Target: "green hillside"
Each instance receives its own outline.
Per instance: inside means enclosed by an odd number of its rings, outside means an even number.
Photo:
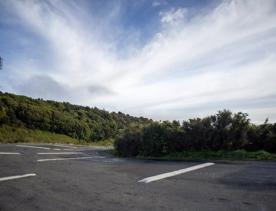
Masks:
[[[73,105],[67,102],[61,102],[39,99],[33,99],[29,97],[16,95],[14,94],[0,92],[0,125],[2,125],[2,132],[3,130],[3,125],[7,125],[16,128],[22,128],[35,129],[43,131],[48,131],[54,133],[63,134],[72,138],[89,142],[97,142],[102,140],[113,139],[125,129],[132,125],[145,125],[153,121],[142,117],[135,117],[119,112],[110,112],[96,108],[97,107],[91,108],[77,105]]]

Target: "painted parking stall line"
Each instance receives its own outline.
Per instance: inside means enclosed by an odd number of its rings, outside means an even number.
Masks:
[[[51,149],[47,147],[43,147],[28,145],[16,145],[17,147],[28,148],[41,149],[49,150]]]
[[[61,158],[45,159],[41,159],[37,160],[37,162],[41,162],[52,161],[57,161],[72,160],[78,160],[85,159],[100,158],[106,158],[103,156],[91,156],[89,157],[84,157],[68,158]]]
[[[0,152],[0,155],[19,155],[22,153],[14,152]]]
[[[155,181],[163,179],[170,177],[176,176],[182,174],[193,171],[199,169],[214,165],[214,163],[203,163],[205,164],[201,164],[190,167],[183,169],[182,169],[175,171],[170,172],[161,174],[154,176],[148,177],[138,181],[139,182],[145,183],[149,183]]]
[[[41,155],[69,155],[80,154],[84,154],[81,152],[41,152],[36,154]]]
[[[55,144],[54,146],[60,147],[73,149],[77,149],[77,147],[64,145],[60,144]]]
[[[27,174],[12,176],[4,177],[0,178],[0,182],[9,180],[20,179],[20,178],[33,177],[37,175],[34,173],[29,173],[31,174]]]

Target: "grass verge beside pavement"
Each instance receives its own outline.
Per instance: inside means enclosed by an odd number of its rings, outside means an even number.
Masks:
[[[87,142],[83,140],[78,140],[73,138],[66,135],[53,133],[47,131],[37,130],[30,129],[21,127],[14,127],[6,125],[1,125],[0,128],[0,143],[49,143],[78,144],[85,145],[106,146],[113,146],[113,140],[105,140],[97,142]]]
[[[270,153],[266,151],[263,150],[252,152],[247,151],[243,150],[238,150],[234,151],[189,151],[177,153],[173,153],[165,156],[157,157],[150,157],[138,156],[137,158],[141,159],[160,160],[174,160],[178,161],[185,160],[276,160],[276,154]]]

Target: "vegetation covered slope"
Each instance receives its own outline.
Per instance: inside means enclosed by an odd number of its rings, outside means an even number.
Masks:
[[[232,155],[226,152],[235,151],[234,156],[246,157],[243,150],[255,152],[261,150],[261,153],[255,153],[254,156],[269,157],[265,152],[276,153],[276,123],[272,124],[268,123],[267,121],[260,125],[256,125],[250,122],[247,114],[240,112],[236,113],[226,110],[220,111],[216,114],[203,118],[196,118],[181,122],[173,121],[155,122],[149,119],[141,117],[135,117],[121,113],[109,112],[97,108],[93,108],[75,105],[65,102],[60,102],[38,99],[33,99],[28,97],[5,93],[0,92],[0,142],[62,142],[78,143],[105,142],[116,137],[115,148],[118,154],[122,156],[161,157],[193,157],[196,151],[198,157],[217,157]],[[253,156],[252,152],[249,157]]]
[[[5,125],[0,125],[0,143],[20,143],[24,142],[33,143],[56,143],[79,144],[82,142],[80,141],[72,138],[63,134],[59,134],[53,133],[47,131],[43,131],[35,129],[29,129],[21,127],[16,127]]]
[[[127,114],[111,112],[112,113],[99,109],[95,107],[93,108],[75,105],[65,102],[61,102],[39,99],[33,99],[28,97],[5,93],[0,92],[0,125],[9,125],[15,127],[23,127],[31,129],[37,129],[66,135],[76,139],[83,140],[87,142],[91,142],[109,139],[113,138],[123,130],[134,124],[137,125],[144,125],[150,123],[152,120],[141,117],[134,117]]]

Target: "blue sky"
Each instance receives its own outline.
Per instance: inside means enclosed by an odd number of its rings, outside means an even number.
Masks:
[[[254,122],[261,123],[268,117],[270,121],[276,121],[276,0],[226,0],[222,1],[214,0],[119,0],[101,1],[47,0],[43,1],[33,0],[0,0],[0,56],[4,58],[4,67],[0,72],[0,90],[40,98],[67,101],[76,104],[95,106],[111,111],[122,111],[132,115],[149,117],[157,120],[174,119],[180,120],[212,114],[219,110],[226,109],[247,112]]]

